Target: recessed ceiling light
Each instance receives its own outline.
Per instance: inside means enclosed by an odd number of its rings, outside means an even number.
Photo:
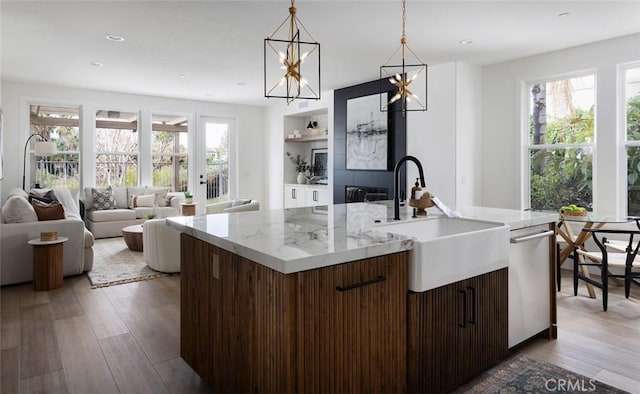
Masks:
[[[178,78],[184,79],[186,76],[184,74],[180,74],[179,76],[178,74]]]
[[[237,83],[238,86],[243,86],[247,84],[247,82],[242,81],[240,81],[238,82]]]
[[[471,45],[474,41],[471,39],[463,39],[465,40],[461,40],[458,42],[462,45]]]
[[[109,34],[105,36],[106,39],[110,41],[121,42],[125,40],[125,38],[121,36]]]
[[[91,62],[90,64],[93,66],[97,67],[101,67],[105,65],[104,64],[99,62]]]
[[[563,12],[559,14],[558,13],[558,17],[566,17],[570,15],[570,13],[568,12]]]

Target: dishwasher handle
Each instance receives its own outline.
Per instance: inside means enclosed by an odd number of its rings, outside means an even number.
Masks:
[[[546,237],[554,234],[556,232],[553,230],[549,230],[547,231],[535,234],[525,236],[517,238],[510,238],[510,242],[511,244],[515,244],[529,241]]]

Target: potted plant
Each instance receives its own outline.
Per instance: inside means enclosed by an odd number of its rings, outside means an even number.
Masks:
[[[186,190],[188,191],[184,191],[185,201],[185,203],[190,204],[193,202],[193,196],[190,191]]]
[[[297,179],[297,183],[302,184],[306,183],[307,179],[306,172],[310,167],[306,160],[306,158],[302,157],[298,154],[294,157],[290,152],[286,152],[286,154],[289,158],[294,164],[298,173]]]

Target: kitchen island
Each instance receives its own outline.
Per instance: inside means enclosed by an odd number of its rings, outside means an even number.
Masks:
[[[169,218],[166,223],[182,232],[181,239],[181,354],[185,361],[218,392],[416,392],[425,389],[408,371],[418,363],[414,357],[421,355],[420,343],[410,340],[407,327],[414,324],[409,314],[408,259],[414,242],[411,238],[387,232],[382,227],[391,216],[389,204],[359,203],[333,206],[201,216]],[[550,216],[528,213],[528,217],[517,219],[520,224],[534,225],[553,222]],[[506,309],[493,317],[502,336],[506,336]],[[506,262],[497,278],[506,290]],[[507,353],[505,342],[494,354],[493,362]],[[445,366],[430,365],[427,358],[420,357],[422,368],[437,369]],[[410,212],[403,210],[402,220],[414,220],[405,215]],[[459,350],[451,347],[448,352],[454,354]]]

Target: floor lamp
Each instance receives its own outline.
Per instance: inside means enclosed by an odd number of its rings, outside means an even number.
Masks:
[[[41,139],[40,141],[36,141],[34,148],[35,155],[40,156],[49,156],[53,155],[57,153],[57,148],[55,142],[47,140],[46,138],[38,134],[33,133],[29,136],[24,146],[23,163],[22,189],[25,190],[26,166],[26,158],[27,148],[31,139],[37,137]]]

